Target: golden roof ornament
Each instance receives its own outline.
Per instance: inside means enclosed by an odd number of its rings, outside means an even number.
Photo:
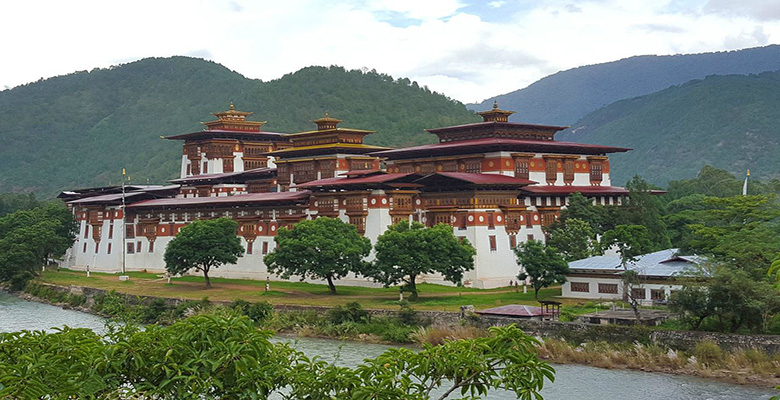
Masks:
[[[492,109],[487,111],[477,113],[483,117],[483,122],[508,122],[508,117],[516,112],[512,111],[504,110],[498,108],[497,101],[495,99]]]
[[[313,121],[317,126],[319,131],[326,130],[337,129],[337,124],[343,121],[329,116],[329,112],[325,111],[324,117],[317,119]]]

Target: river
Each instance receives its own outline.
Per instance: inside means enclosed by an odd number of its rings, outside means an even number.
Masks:
[[[740,386],[692,377],[621,370],[609,370],[577,365],[556,365],[556,382],[547,384],[542,393],[545,400],[624,400],[631,399],[654,400],[751,400],[767,399],[778,392],[750,386]],[[22,300],[0,291],[0,332],[47,329],[64,326],[83,327],[103,331],[103,319],[89,314]],[[377,356],[390,346],[309,338],[289,339],[280,337],[274,340],[291,340],[294,347],[311,357],[317,355],[341,365],[355,365],[365,358]],[[493,393],[487,399],[496,400],[515,399],[511,393]]]

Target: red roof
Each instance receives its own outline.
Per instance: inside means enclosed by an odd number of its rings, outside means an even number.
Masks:
[[[325,187],[338,187],[355,185],[378,184],[388,183],[388,182],[418,174],[408,173],[381,173],[373,175],[354,177],[339,177],[322,179],[294,185],[298,188],[312,188],[316,187],[320,188]]]
[[[538,317],[543,315],[543,310],[539,307],[524,305],[506,305],[504,306],[496,307],[475,312],[478,314],[485,315],[491,315],[515,317]]]
[[[523,187],[523,191],[532,194],[546,195],[555,194],[572,194],[578,192],[584,195],[626,195],[629,193],[627,189],[621,187],[607,186],[565,186],[543,185],[535,185],[531,186]]]
[[[311,193],[310,191],[299,191],[295,192],[282,192],[260,193],[247,194],[230,196],[206,197],[182,198],[170,198],[150,200],[141,202],[128,206],[128,208],[172,207],[203,206],[208,206],[213,205],[217,206],[237,204],[258,204],[277,203],[282,204],[286,203],[303,201],[308,199]]]
[[[429,129],[425,129],[425,131],[432,133],[446,132],[462,130],[476,127],[489,126],[508,126],[520,128],[525,128],[541,130],[553,130],[558,131],[570,128],[567,126],[558,126],[544,125],[521,123],[495,121],[483,122],[485,121],[460,125]]]
[[[170,181],[174,183],[186,183],[204,181],[219,180],[227,178],[236,178],[236,177],[272,174],[276,171],[276,168],[257,168],[244,171],[224,173],[219,173],[195,175],[189,177],[172,180]]]
[[[351,170],[346,172],[338,175],[343,176],[349,176],[347,177],[358,176],[371,175],[381,173],[383,174],[387,172],[386,171],[380,170]]]
[[[534,140],[526,139],[494,138],[477,139],[448,142],[442,142],[433,144],[374,152],[370,155],[395,159],[410,158],[424,156],[434,156],[446,154],[470,154],[488,151],[504,150],[511,151],[580,154],[599,154],[630,151],[632,149],[627,148],[570,142]]]
[[[438,172],[429,176],[437,175],[451,178],[478,185],[532,185],[537,183],[537,182],[521,178],[499,174],[475,173],[442,172]],[[420,181],[426,180],[427,176],[419,180]]]
[[[214,130],[205,130],[189,133],[169,136],[165,136],[164,139],[175,140],[193,140],[209,138],[241,138],[253,140],[264,140],[262,139],[277,141],[289,141],[285,133],[261,131],[256,131],[222,130],[216,129]]]

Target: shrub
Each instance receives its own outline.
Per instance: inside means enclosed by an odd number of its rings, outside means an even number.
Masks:
[[[393,325],[389,325],[382,333],[381,337],[384,340],[396,343],[412,343],[411,335],[414,329],[406,326]]]
[[[274,311],[274,306],[267,302],[259,302],[251,304],[245,312],[245,314],[254,321],[259,323],[267,320],[273,315]]]
[[[724,358],[724,352],[715,342],[708,340],[703,340],[697,344],[694,350],[694,355],[699,362],[711,366],[720,364]]]
[[[139,306],[137,309],[138,316],[141,321],[145,323],[153,323],[157,322],[160,318],[168,309],[168,308],[164,300],[160,298],[157,298],[148,305],[144,306]]]
[[[398,316],[398,320],[402,325],[413,326],[419,325],[418,312],[410,306],[408,301],[405,300],[400,303],[400,309],[397,315]]]
[[[334,324],[340,324],[347,321],[356,322],[369,322],[370,316],[368,312],[362,308],[358,302],[351,302],[343,306],[338,306],[329,310],[326,315],[329,321]]]

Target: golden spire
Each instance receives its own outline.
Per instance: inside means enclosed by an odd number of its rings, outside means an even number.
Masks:
[[[512,111],[502,110],[498,108],[497,101],[498,100],[494,100],[493,106],[491,110],[477,113],[483,117],[483,122],[508,122],[508,116],[516,112]]]
[[[750,175],[750,171],[751,170],[747,169],[747,174],[748,178]]]
[[[233,102],[231,101],[229,105],[229,109],[230,111],[234,111],[235,109]]]

